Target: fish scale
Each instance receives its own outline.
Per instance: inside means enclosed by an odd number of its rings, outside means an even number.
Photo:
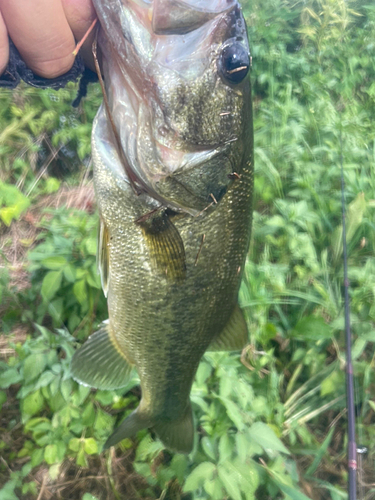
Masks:
[[[187,139],[198,110],[174,125],[168,118],[176,112],[170,109],[176,101],[167,71],[162,79],[163,67],[158,66],[153,74],[152,60],[149,64],[150,80],[157,75],[159,87],[168,86],[168,92],[158,92],[166,99],[159,104],[167,110],[165,127],[176,137],[176,148],[191,156],[195,148],[197,156],[193,163],[182,163],[168,172],[168,164],[162,165],[160,182],[152,185],[160,197],[157,201],[145,188],[140,195],[136,194],[125,173],[107,114],[112,112],[118,123],[121,118],[121,102],[112,103],[110,111],[102,105],[94,122],[92,144],[94,168],[94,182],[101,222],[99,249],[99,267],[108,300],[109,321],[101,327],[73,357],[72,372],[75,379],[82,383],[104,389],[126,386],[133,365],[140,376],[142,396],[139,406],[111,435],[104,447],[110,446],[146,427],[152,428],[168,448],[183,452],[191,451],[193,444],[193,423],[189,394],[200,359],[206,350],[240,350],[247,342],[248,335],[245,321],[236,301],[250,238],[252,205],[253,165],[253,141],[250,82],[246,76],[235,86],[217,62],[225,46],[247,46],[247,38],[231,39],[233,15],[239,19],[239,33],[244,33],[244,22],[239,9],[233,14],[236,2],[224,12],[221,2],[216,18],[212,13],[201,21],[209,25],[208,35],[214,40],[208,52],[204,43],[200,59],[208,58],[201,78],[191,81],[185,76],[186,102],[199,102],[199,94],[192,99],[188,92],[207,94],[206,82],[215,80],[213,113],[228,113],[228,103],[235,103],[235,119],[236,140],[231,142],[234,132],[230,129],[218,132],[214,126],[206,130],[204,140],[207,148],[216,149],[215,155],[202,155],[201,142],[196,138]],[[148,126],[137,129],[151,133],[143,143],[139,132],[130,151],[126,147],[132,139],[131,135],[120,140],[125,159],[138,171],[137,158],[157,155],[158,144],[152,134],[160,125],[161,116],[150,113]],[[111,71],[117,71],[124,62],[113,64],[108,59],[103,68],[107,94],[131,96],[124,106],[128,111],[134,95],[127,87],[131,82],[123,80],[123,90],[112,93],[111,81],[121,82],[120,76],[111,79]],[[94,0],[102,26],[109,27],[108,9],[131,9],[132,1],[119,8],[118,0],[110,0],[103,11],[100,0]],[[178,44],[178,16],[163,17],[163,26]],[[141,173],[145,185],[152,181],[159,158],[154,157],[149,170],[147,160]],[[225,177],[226,186],[216,201],[214,194],[204,202],[203,193],[217,192]],[[144,50],[144,42],[141,48],[132,45],[132,63],[138,58],[137,51]],[[101,43],[103,51],[111,49],[110,37]],[[147,91],[138,109],[145,108],[149,98]],[[152,9],[148,17],[142,13],[140,23],[146,23],[152,16]],[[186,40],[189,34],[186,22],[181,35]],[[126,33],[127,44],[134,44],[135,37]],[[236,173],[229,178],[219,171]],[[218,150],[217,137],[225,144]],[[176,78],[176,93],[182,93]],[[202,126],[201,117],[196,119],[198,128]],[[148,26],[136,26],[137,33]],[[179,188],[172,192],[178,177]],[[155,46],[160,47],[161,40],[157,38]],[[151,33],[150,40],[160,36]],[[144,62],[143,52],[138,59]],[[140,72],[133,81],[139,81]]]

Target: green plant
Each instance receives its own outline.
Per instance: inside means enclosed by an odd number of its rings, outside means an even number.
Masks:
[[[35,467],[44,461],[49,467],[49,472],[52,479],[56,478],[63,460],[67,457],[74,457],[78,466],[87,466],[87,456],[97,454],[107,435],[108,429],[112,427],[114,419],[100,407],[100,403],[106,406],[112,404],[114,408],[120,408],[127,405],[132,400],[131,396],[125,399],[120,396],[118,391],[107,393],[103,391],[93,392],[87,387],[78,384],[71,379],[70,363],[74,350],[75,339],[65,330],[59,330],[53,333],[41,326],[37,326],[38,335],[22,344],[15,345],[15,355],[9,359],[7,364],[1,363],[0,387],[6,389],[15,384],[19,384],[20,388],[17,393],[17,398],[20,402],[21,419],[25,434],[28,438],[16,456],[29,458],[31,467]],[[129,389],[135,384],[136,380],[129,382]],[[2,449],[6,448],[6,443],[1,440]]]
[[[17,187],[0,181],[0,218],[2,222],[8,226],[11,224],[12,220],[16,220],[20,217],[21,213],[27,209],[30,205],[30,201],[27,197],[23,195]]]
[[[39,242],[28,255],[30,264],[28,269],[31,274],[31,288],[28,296],[28,300],[34,301],[41,297],[34,314],[29,319],[41,323],[47,316],[52,319],[52,324],[58,328],[64,323],[70,332],[74,332],[79,326],[80,338],[87,336],[102,320],[106,319],[106,305],[96,267],[97,235],[98,218],[83,211],[77,211],[62,208],[52,211],[46,211],[46,216],[42,225],[43,230],[38,236]]]

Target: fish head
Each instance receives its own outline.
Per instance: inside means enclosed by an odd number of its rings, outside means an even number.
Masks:
[[[196,215],[209,205],[218,203],[242,167],[248,148],[249,136],[246,132],[251,122],[250,83],[247,76],[250,66],[250,56],[245,22],[240,8],[236,0],[105,0],[93,0],[103,29],[99,41],[103,56],[103,71],[110,109],[126,160],[136,182],[150,196],[169,207]]]

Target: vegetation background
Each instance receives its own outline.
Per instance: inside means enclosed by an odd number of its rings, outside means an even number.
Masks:
[[[137,406],[140,395],[136,375],[125,391],[95,391],[76,384],[71,378],[68,364],[75,349],[106,317],[106,306],[95,267],[97,220],[91,180],[90,145],[91,123],[101,100],[100,89],[95,85],[77,110],[70,107],[76,91],[74,84],[58,92],[21,87],[12,92],[0,91],[0,356],[0,496],[2,500],[57,499],[210,499],[214,500],[321,499],[347,499],[345,376],[342,245],[340,194],[340,156],[345,168],[353,354],[356,386],[357,435],[363,454],[359,454],[358,499],[375,499],[375,328],[375,124],[375,4],[361,0],[243,0],[243,10],[248,23],[253,69],[256,174],[253,237],[240,296],[249,326],[250,343],[242,355],[217,353],[206,354],[198,371],[192,394],[199,439],[192,456],[171,455],[145,431],[102,454],[98,454],[112,427]]]

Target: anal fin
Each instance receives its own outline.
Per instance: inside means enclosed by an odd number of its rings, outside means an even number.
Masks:
[[[108,390],[122,387],[126,385],[130,378],[132,368],[121,351],[116,341],[111,332],[109,323],[108,322],[101,325],[99,330],[89,337],[83,346],[77,350],[72,359],[71,368],[73,378],[78,382],[95,388]]]
[[[246,322],[242,311],[237,304],[228,322],[218,337],[213,340],[209,346],[208,351],[237,351],[242,350],[244,346],[248,343],[248,332]]]

